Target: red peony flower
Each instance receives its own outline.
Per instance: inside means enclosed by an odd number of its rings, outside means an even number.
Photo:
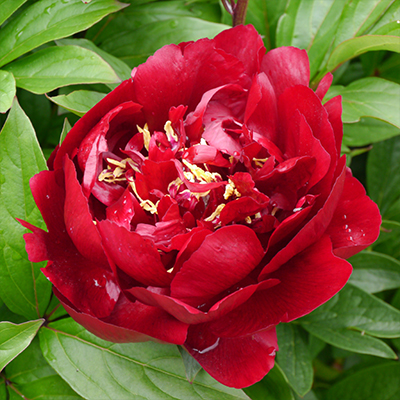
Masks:
[[[223,32],[213,39],[165,46],[132,72],[132,79],[125,81],[79,120],[52,157],[50,169],[31,178],[31,190],[48,228],[48,233],[22,221],[32,232],[25,235],[27,251],[32,262],[50,260],[43,272],[54,285],[54,292],[74,319],[96,335],[114,342],[133,342],[153,340],[182,345],[214,378],[226,385],[241,388],[259,381],[273,366],[277,344],[275,325],[301,317],[327,301],[344,286],[351,273],[351,266],[345,259],[370,245],[378,236],[380,217],[377,207],[366,195],[362,186],[351,174],[340,154],[342,136],[341,97],[335,97],[323,105],[321,101],[332,82],[332,75],[325,76],[315,92],[309,88],[309,64],[306,51],[291,47],[274,49],[266,54],[262,40],[252,26],[240,26]]]

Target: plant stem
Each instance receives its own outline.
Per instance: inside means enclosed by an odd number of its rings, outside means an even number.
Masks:
[[[246,14],[249,0],[238,0],[236,5],[234,9],[233,18],[233,27],[245,23]]]

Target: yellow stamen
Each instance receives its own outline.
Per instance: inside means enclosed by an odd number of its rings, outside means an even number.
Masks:
[[[225,204],[224,203],[220,203],[215,210],[210,216],[205,219],[205,221],[210,222],[214,220],[217,216],[219,216],[221,212],[225,206]]]
[[[253,160],[256,166],[262,168],[264,164],[268,159],[268,158],[261,159],[255,158],[253,158]]]
[[[164,129],[167,137],[170,142],[172,138],[173,139],[177,142],[179,139],[175,132],[174,131],[171,124],[171,121],[167,121],[164,126]]]
[[[253,223],[252,222],[252,220],[250,216],[248,216],[245,218],[245,222],[249,224]]]
[[[226,185],[224,195],[224,199],[226,200],[233,195],[237,196],[235,197],[240,197],[241,195],[241,194],[237,189],[235,186],[234,182],[230,179],[228,181],[228,185]]]
[[[129,183],[137,198],[140,202],[140,206],[146,211],[148,211],[152,214],[156,214],[158,213],[157,208],[159,201],[155,204],[151,201],[149,200],[143,200],[139,195],[136,188],[135,182],[132,181]]]
[[[147,151],[149,150],[149,145],[151,137],[150,131],[149,131],[147,123],[146,123],[144,127],[144,128],[137,126],[138,131],[143,134],[144,145]]]
[[[186,167],[188,167],[193,176],[193,177],[197,178],[200,182],[198,183],[209,183],[218,181],[215,179],[220,175],[216,173],[212,173],[208,171],[205,171],[197,166],[190,163],[186,160],[182,158],[182,161]],[[192,182],[194,181],[190,180],[188,177],[186,178]],[[184,172],[184,173],[186,177],[186,172]]]
[[[275,216],[276,212],[280,209],[278,207],[274,207],[271,213],[272,216]]]

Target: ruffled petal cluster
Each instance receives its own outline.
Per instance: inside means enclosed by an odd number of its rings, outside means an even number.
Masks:
[[[327,301],[344,286],[351,273],[351,265],[344,259],[367,247],[377,238],[381,219],[377,207],[366,195],[362,186],[351,174],[340,154],[342,137],[341,98],[337,96],[323,105],[322,100],[332,81],[329,73],[314,92],[309,86],[309,63],[306,51],[291,47],[278,48],[266,53],[262,40],[252,26],[240,26],[223,32],[213,39],[165,46],[132,72],[132,78],[121,84],[77,122],[50,160],[50,171],[43,171],[31,179],[31,190],[47,226],[47,232],[22,221],[32,232],[25,235],[27,251],[32,262],[49,260],[43,272],[54,285],[54,292],[74,319],[96,335],[113,342],[136,342],[150,340],[182,345],[215,378],[227,386],[246,387],[261,379],[273,366],[275,353],[278,349],[275,325],[301,317]]]

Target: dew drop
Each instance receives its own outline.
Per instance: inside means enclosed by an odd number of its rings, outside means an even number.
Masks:
[[[347,215],[343,215],[342,219],[343,217],[343,220],[345,220],[347,219]]]
[[[127,200],[125,198],[123,201],[124,206],[127,202]]]
[[[348,229],[348,225],[346,223],[343,227],[343,229],[346,229],[344,230]]]
[[[347,239],[349,241],[353,241],[353,237],[352,236],[348,236]]]
[[[21,31],[17,34],[17,38],[19,38],[23,33],[23,31]]]
[[[50,199],[50,196],[48,195],[46,195],[46,199]]]
[[[127,210],[128,213],[132,213],[132,209],[131,208]]]
[[[351,233],[352,229],[351,231],[351,228],[348,228],[346,231],[349,233]]]

